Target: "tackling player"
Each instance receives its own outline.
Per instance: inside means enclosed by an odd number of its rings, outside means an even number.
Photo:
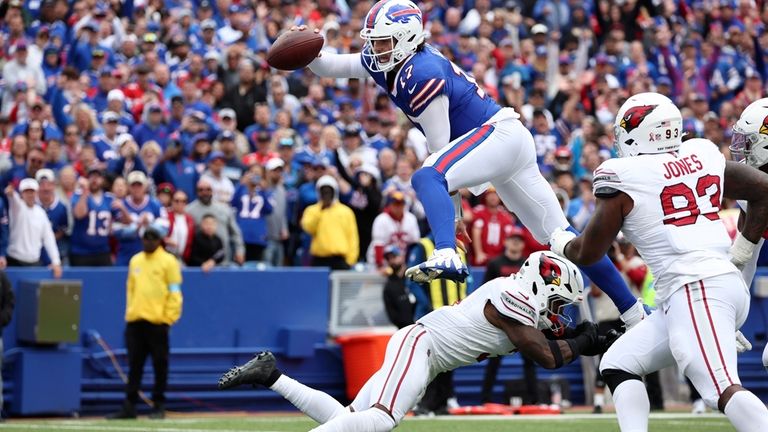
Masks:
[[[261,353],[244,365],[233,368],[222,376],[218,385],[221,390],[244,384],[262,384],[279,393],[303,412],[321,424],[315,431],[380,432],[394,429],[422,395],[428,383],[439,373],[481,361],[490,356],[496,356],[518,351],[549,369],[559,368],[581,355],[596,355],[604,352],[619,335],[615,331],[604,336],[597,335],[597,325],[588,321],[580,324],[567,339],[549,339],[539,329],[552,330],[555,335],[563,330],[562,323],[568,319],[561,314],[566,305],[582,301],[583,283],[581,274],[574,264],[548,251],[533,253],[523,265],[519,273],[489,281],[459,303],[436,310],[395,333],[388,343],[383,365],[366,383],[347,409],[327,394],[310,388],[282,374],[275,366],[275,357],[269,352]]]
[[[535,147],[532,136],[512,108],[502,108],[478,86],[473,78],[426,43],[421,10],[410,0],[381,0],[373,5],[366,17],[360,35],[365,42],[362,53],[344,54],[322,53],[308,66],[314,73],[322,77],[373,79],[426,137],[431,154],[411,179],[419,200],[423,203],[428,221],[435,238],[435,251],[425,262],[407,269],[406,275],[417,282],[428,282],[437,276],[462,281],[468,276],[468,269],[456,252],[455,220],[461,220],[456,208],[460,208],[460,198],[455,193],[453,204],[449,194],[466,187],[478,195],[491,183],[509,210],[516,214],[539,242],[546,244],[555,228],[563,228],[576,232],[569,225],[550,186],[538,170]],[[631,326],[646,315],[641,303],[634,298],[610,260],[604,256],[597,264],[581,268],[612,300],[622,314],[623,321]],[[466,230],[460,222],[459,230],[466,238]],[[306,26],[291,28],[302,32]]]
[[[750,300],[749,291],[736,267],[729,260],[730,237],[718,214],[722,196],[746,200],[749,204],[742,234],[749,242],[756,243],[768,225],[768,175],[739,163],[726,162],[716,145],[705,139],[692,139],[682,143],[682,117],[680,111],[667,97],[654,93],[643,93],[630,97],[620,108],[614,126],[619,158],[605,161],[594,172],[595,212],[581,237],[560,229],[552,235],[551,250],[582,265],[594,262],[605,253],[620,230],[645,259],[655,277],[656,300],[659,310],[628,331],[604,356],[600,365],[601,374],[613,393],[620,429],[625,432],[648,431],[649,402],[641,376],[676,363],[693,383],[707,405],[723,411],[737,431],[768,431],[768,410],[758,398],[740,385],[737,369],[737,344],[733,335],[746,319]]]
[[[768,173],[768,98],[763,98],[752,103],[743,111],[739,119],[733,127],[732,143],[730,149],[734,160],[745,163],[762,171]],[[731,249],[731,260],[737,267],[742,269],[742,274],[748,287],[751,286],[756,270],[759,253],[768,232],[761,237],[756,244],[748,240],[740,233]],[[738,201],[741,208],[738,225],[741,230],[743,227],[747,205],[746,201]],[[768,345],[766,345],[762,357],[763,366],[768,370]]]

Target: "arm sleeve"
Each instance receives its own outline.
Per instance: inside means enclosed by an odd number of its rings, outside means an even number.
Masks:
[[[305,209],[300,222],[302,229],[313,237],[316,234],[319,222],[320,216],[320,205],[311,205]]]
[[[308,66],[313,73],[322,77],[343,78],[367,78],[369,75],[362,63],[361,54],[336,54],[328,52],[322,52],[321,56],[312,61]]]
[[[347,223],[345,223],[346,231],[346,235],[349,239],[349,250],[346,255],[346,262],[351,266],[357,262],[359,255],[359,238],[355,216],[351,209],[348,209]]]
[[[492,283],[509,285],[498,290],[498,295],[491,296],[490,301],[500,314],[519,322],[524,325],[533,327],[537,326],[539,312],[536,306],[535,298],[532,293],[525,291],[515,284],[509,284],[509,278],[497,279]]]
[[[608,164],[603,163],[593,172],[593,192],[596,197],[607,198],[615,195],[622,190],[622,182],[616,170]]]
[[[174,259],[169,261],[169,265],[167,269],[167,273],[168,293],[164,312],[166,323],[170,325],[176,322],[180,318],[182,310],[183,298],[181,288],[182,279],[181,274],[180,267],[177,261]]]
[[[424,135],[426,136],[429,149],[435,151],[443,148],[449,144],[450,140],[450,127],[446,126],[450,124],[449,111],[449,102],[448,97],[444,95],[440,95],[429,103],[420,115],[418,120],[423,129]]]
[[[49,221],[46,218],[46,225],[44,226],[42,235],[43,239],[43,244],[44,248],[51,260],[51,264],[56,265],[61,265],[61,261],[60,256],[53,229]]]

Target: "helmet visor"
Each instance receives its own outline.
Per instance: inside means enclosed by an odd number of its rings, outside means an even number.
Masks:
[[[568,327],[573,321],[565,312],[566,308],[572,303],[570,301],[561,296],[556,296],[549,299],[547,307],[542,313],[548,322],[549,327],[555,335],[562,335],[566,327]]]
[[[729,149],[733,160],[739,162],[744,162],[752,166],[758,167],[759,162],[754,159],[752,150],[754,145],[758,143],[760,139],[759,134],[755,133],[744,133],[741,131],[734,128],[731,142]]]

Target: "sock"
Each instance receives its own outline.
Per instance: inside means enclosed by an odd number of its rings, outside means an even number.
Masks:
[[[395,428],[396,424],[392,418],[382,410],[377,408],[371,408],[363,411],[351,413],[336,417],[332,420],[312,430],[315,432],[388,432]]]
[[[605,294],[607,294],[618,309],[621,314],[635,305],[637,299],[633,296],[625,282],[614,265],[606,255],[598,263],[587,266],[578,266]],[[567,230],[578,235],[579,231],[568,225]]]
[[[613,397],[619,424],[621,432],[648,432],[648,420],[650,409],[650,404],[645,386],[642,381],[635,379],[629,379],[618,385],[613,393]]]
[[[768,431],[768,410],[764,404],[751,392],[742,390],[734,393],[726,405],[724,411],[730,422],[738,432],[753,432]]]
[[[604,394],[600,393],[595,393],[593,399],[593,405],[596,406],[604,406],[605,402],[605,398]]]
[[[325,423],[334,418],[342,414],[349,413],[349,411],[333,398],[325,393],[311,388],[285,375],[281,375],[270,388],[282,396],[297,408],[310,417],[319,423]]]
[[[435,238],[435,249],[441,249],[447,248],[455,249],[455,211],[448,191],[445,177],[433,167],[422,167],[412,177],[411,182],[419,199],[424,207],[428,222]]]

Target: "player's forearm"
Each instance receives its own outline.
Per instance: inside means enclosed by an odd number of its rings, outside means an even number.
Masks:
[[[748,204],[741,235],[751,242],[756,243],[760,240],[768,224],[768,174],[756,169],[734,162],[726,162],[723,194],[726,198],[747,200]]]
[[[343,78],[365,78],[369,75],[361,63],[361,54],[335,54],[327,52],[322,52],[320,56],[311,62],[308,66],[313,73],[322,77]]]

